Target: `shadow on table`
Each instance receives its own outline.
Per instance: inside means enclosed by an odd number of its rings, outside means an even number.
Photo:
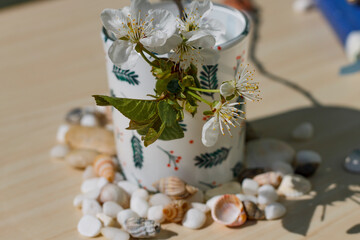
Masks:
[[[327,213],[326,207],[336,202],[341,202],[349,199],[360,205],[359,199],[360,175],[353,174],[345,171],[342,165],[345,158],[352,150],[360,147],[360,111],[346,108],[336,107],[311,107],[292,111],[262,119],[251,122],[252,126],[261,137],[268,137],[281,139],[289,143],[297,150],[308,149],[318,151],[322,157],[323,162],[314,176],[310,178],[313,188],[313,196],[311,199],[301,200],[285,201],[284,203],[288,209],[287,214],[282,220],[282,225],[290,232],[299,234],[306,236],[310,226],[311,221],[325,221]],[[295,126],[305,121],[311,122],[314,125],[315,135],[311,140],[302,142],[296,142],[291,139],[290,135]],[[348,226],[348,229],[344,229],[344,233],[351,234],[359,233],[359,223],[353,223],[355,226]],[[319,205],[322,209],[322,213],[319,219],[313,219],[314,212]]]

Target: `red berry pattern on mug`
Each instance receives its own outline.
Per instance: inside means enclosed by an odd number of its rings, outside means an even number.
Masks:
[[[180,162],[182,158],[181,156],[177,156],[173,155],[174,153],[174,151],[172,150],[168,151],[164,149],[159,146],[157,147],[168,156],[169,160],[166,166],[169,168],[173,166],[173,168],[176,172],[177,170],[178,172],[179,168],[177,164],[180,163]]]
[[[216,181],[212,181],[211,183],[202,181],[199,181],[199,183],[210,188],[215,188],[221,186],[221,184],[216,184]]]

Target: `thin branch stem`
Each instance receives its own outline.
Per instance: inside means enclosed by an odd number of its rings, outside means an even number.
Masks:
[[[221,91],[218,89],[207,89],[192,87],[188,87],[189,89],[201,92],[209,92],[214,93],[218,93]]]
[[[212,103],[204,99],[195,93],[191,92],[192,91],[187,91],[187,93],[200,101],[205,103],[209,105],[210,106],[212,106]]]
[[[158,57],[154,54],[148,50],[144,48],[142,50],[148,54],[155,59],[158,59]]]
[[[139,51],[139,52],[145,61],[149,64],[154,67],[157,67],[144,55],[143,51]]]

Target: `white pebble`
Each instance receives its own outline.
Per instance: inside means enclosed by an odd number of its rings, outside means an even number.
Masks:
[[[111,201],[108,201],[103,204],[103,213],[108,216],[114,218],[116,218],[118,213],[124,209],[121,206],[115,202]]]
[[[236,197],[241,201],[250,201],[256,204],[258,203],[257,197],[252,195],[236,194]]]
[[[73,205],[76,207],[81,208],[84,199],[91,199],[95,200],[99,197],[100,193],[100,189],[94,189],[84,194],[80,194],[75,197],[73,201]]]
[[[349,61],[354,62],[356,62],[357,59],[360,58],[360,31],[351,31],[346,39],[345,45],[345,49],[346,55]]]
[[[257,182],[252,179],[248,178],[245,178],[242,183],[242,189],[245,195],[256,195],[258,191],[259,185]]]
[[[88,127],[94,127],[99,125],[98,122],[97,117],[96,119],[95,115],[91,114],[87,114],[83,115],[80,121],[80,125]]]
[[[88,192],[97,188],[98,188],[98,183],[100,178],[90,178],[92,179],[88,179],[84,181],[83,182],[81,186],[81,192],[84,193]]]
[[[298,12],[300,13],[308,11],[310,8],[314,7],[315,4],[313,0],[295,0],[293,3],[293,10],[294,12]]]
[[[147,201],[142,198],[138,197],[132,197],[130,201],[130,208],[141,217],[145,217],[147,216],[147,212],[149,208],[149,205]]]
[[[82,203],[82,211],[83,215],[88,215],[97,216],[95,215],[102,212],[102,209],[100,205],[96,200],[90,199],[84,199]]]
[[[131,196],[132,198],[135,197],[139,197],[147,201],[149,197],[149,193],[144,189],[140,188],[142,189],[137,189],[136,192],[135,190]]]
[[[322,160],[320,155],[316,152],[311,150],[302,150],[298,152],[297,151],[296,158],[296,162],[298,165],[303,164],[312,163],[321,164]]]
[[[115,173],[114,183],[117,183],[124,180],[124,177],[118,172]]]
[[[130,209],[126,209],[124,210],[119,212],[117,216],[117,220],[120,225],[124,228],[125,228],[125,222],[128,218],[135,217],[139,217],[139,215]]]
[[[312,124],[309,122],[306,122],[302,123],[295,128],[292,133],[292,137],[297,140],[307,140],[313,137],[314,132],[314,128]]]
[[[262,186],[261,186],[258,191],[258,203],[262,205],[267,205],[273,203],[278,199],[278,195],[275,189],[272,185],[267,184]]]
[[[158,193],[153,195],[152,195],[149,200],[149,204],[152,206],[162,205],[164,206],[170,204],[172,200],[166,195],[162,193]]]
[[[283,176],[287,175],[295,173],[294,172],[294,170],[290,164],[286,162],[280,161],[276,161],[272,163],[270,167],[271,170],[281,174]]]
[[[101,229],[101,233],[105,238],[113,240],[126,240],[130,239],[130,234],[118,228],[112,227],[105,227]]]
[[[80,220],[77,226],[77,229],[80,234],[87,237],[94,237],[98,235],[99,235],[102,225],[101,223],[96,217],[88,215],[84,215]]]
[[[59,144],[57,145],[56,145],[52,148],[50,152],[50,156],[53,158],[64,158],[66,155],[70,150],[69,146],[65,144]]]
[[[84,198],[83,194],[78,194],[80,195],[76,195],[73,201],[73,205],[78,208],[81,208],[83,200],[84,200]]]
[[[182,221],[182,225],[188,228],[194,229],[198,229],[202,227],[204,224],[206,220],[206,216],[205,213],[197,209],[193,209],[193,208],[187,211]]]
[[[186,199],[187,201],[191,203],[192,202],[199,202],[203,203],[204,201],[204,195],[203,191],[199,189],[195,194]]]
[[[286,209],[282,204],[278,203],[274,203],[267,205],[265,208],[265,216],[267,220],[271,220],[280,218],[285,215],[286,211]]]
[[[206,204],[198,202],[192,202],[191,205],[192,208],[199,210],[205,213],[209,212],[210,210],[210,209]]]
[[[100,177],[97,183],[97,188],[101,189],[106,185],[109,183],[107,179],[103,177]]]
[[[131,196],[133,192],[134,192],[138,189],[140,188],[136,185],[128,181],[121,181],[117,183],[120,188],[121,188]]]
[[[83,179],[85,180],[93,178],[96,178],[96,174],[95,174],[93,166],[90,165],[86,167],[83,173]]]
[[[208,200],[207,199],[206,205],[211,209],[212,209],[216,202],[222,195],[219,195],[215,196],[211,198]]]
[[[163,212],[163,206],[161,205],[157,205],[159,206],[153,206],[148,209],[147,217],[149,220],[153,220],[159,223],[161,223],[165,220]]]
[[[107,108],[108,107],[104,106],[95,105],[95,111],[99,113],[104,114],[107,112]]]
[[[64,143],[66,142],[65,137],[65,136],[68,131],[70,127],[68,124],[63,124],[61,125],[60,125],[57,131],[56,138],[57,142],[60,143]]]
[[[106,227],[113,226],[115,223],[114,219],[108,216],[103,213],[99,213],[95,215],[97,216],[96,217],[104,224],[102,225]]]

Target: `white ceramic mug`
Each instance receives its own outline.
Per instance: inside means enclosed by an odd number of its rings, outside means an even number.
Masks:
[[[217,144],[212,147],[205,147],[201,141],[202,128],[207,119],[201,113],[209,108],[200,103],[197,115],[193,118],[186,111],[184,120],[180,124],[184,130],[185,138],[169,141],[158,140],[147,148],[142,144],[140,135],[135,130],[126,130],[130,121],[114,108],[113,110],[114,130],[118,157],[124,174],[128,180],[150,190],[155,190],[151,185],[162,177],[177,176],[192,185],[204,189],[215,187],[233,179],[242,167],[244,151],[245,121],[241,122],[242,128],[232,128],[232,139],[228,134],[219,137]],[[245,14],[235,9],[222,5],[214,4],[214,8],[209,17],[218,19],[226,27],[225,41],[217,43],[215,47],[220,53],[218,65],[198,67],[198,73],[199,79],[202,83],[202,88],[218,88],[222,82],[233,79],[237,66],[247,59],[247,47],[249,28],[249,19]],[[132,69],[123,69],[115,67],[106,54],[106,64],[111,96],[142,99],[149,99],[146,94],[152,94],[155,86],[155,80],[150,71],[150,67],[143,59],[139,60]],[[177,9],[174,3],[170,2],[155,4],[155,8],[165,8],[177,15]],[[104,31],[103,34],[104,46],[106,53],[113,42]],[[207,100],[213,101],[213,95],[202,95]]]

